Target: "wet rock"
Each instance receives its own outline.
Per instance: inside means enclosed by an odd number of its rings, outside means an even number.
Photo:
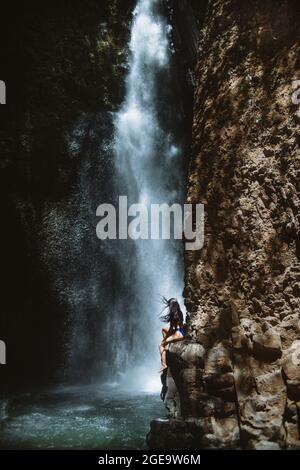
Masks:
[[[295,381],[300,381],[299,367],[300,365],[300,341],[296,340],[291,344],[290,348],[286,349],[283,356],[282,361],[282,369],[285,376],[288,380]]]
[[[256,358],[260,360],[270,361],[274,361],[282,356],[281,341],[280,335],[272,331],[268,331],[267,333],[255,335],[253,338],[253,353]]]
[[[286,438],[286,448],[289,450],[296,450],[300,448],[299,429],[297,423],[286,422],[285,424]]]
[[[200,252],[185,252],[185,300],[188,311],[189,342],[184,346],[179,344],[173,350],[171,372],[177,387],[181,403],[181,418],[186,423],[190,417],[197,421],[197,431],[189,426],[190,442],[196,436],[194,443],[205,448],[239,446],[245,449],[262,449],[299,448],[299,361],[295,346],[300,339],[299,314],[300,253],[299,230],[300,212],[299,181],[300,169],[298,123],[293,117],[297,109],[291,102],[292,85],[290,78],[300,74],[298,59],[300,17],[294,14],[295,2],[282,2],[280,7],[270,0],[255,3],[253,8],[230,1],[211,1],[199,24],[200,33],[198,56],[195,72],[194,116],[187,186],[187,202],[205,204],[205,244]]]
[[[279,444],[275,442],[262,440],[258,442],[251,442],[249,446],[249,449],[258,450],[281,450],[281,448]]]
[[[209,418],[197,419],[187,419],[153,420],[150,425],[150,431],[147,437],[147,444],[150,449],[173,449],[177,450],[184,449],[200,449],[204,448],[211,449],[235,449],[239,448],[239,430],[237,420],[233,418],[225,418],[221,420],[217,420],[213,417]]]
[[[202,436],[201,444],[203,448],[212,449],[238,449],[240,444],[240,434],[239,429],[238,422],[236,418],[228,418],[217,420],[212,417],[209,423],[210,425],[203,437]]]
[[[198,417],[202,405],[201,404],[200,395],[204,392],[203,378],[204,358],[205,350],[203,346],[194,342],[185,341],[171,345],[169,352],[169,368],[180,396],[181,415]]]
[[[298,380],[287,380],[286,382],[287,388],[287,392],[289,397],[296,401],[299,400],[300,400],[300,381]]]
[[[167,420],[157,419],[150,422],[150,431],[147,436],[146,441],[149,448],[158,450],[161,449],[178,450],[185,449],[195,449],[199,448],[200,444],[202,431],[196,421],[187,421],[180,419],[173,419]]]
[[[167,370],[166,381],[166,394],[164,398],[164,402],[167,410],[168,416],[172,417],[177,418],[181,416],[180,402],[180,398],[179,393],[174,380],[171,373],[169,369]]]

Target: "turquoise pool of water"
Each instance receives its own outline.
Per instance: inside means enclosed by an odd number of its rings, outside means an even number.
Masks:
[[[155,418],[165,417],[165,410],[158,393],[135,392],[123,391],[116,387],[90,386],[66,387],[48,391],[29,393],[13,397],[1,404],[0,411],[0,448],[5,449],[141,449],[146,448],[145,438],[149,430],[150,421]]]

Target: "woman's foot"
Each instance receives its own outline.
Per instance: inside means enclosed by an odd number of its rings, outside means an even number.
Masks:
[[[167,368],[168,366],[165,364],[163,364],[159,372],[159,373],[163,373]]]

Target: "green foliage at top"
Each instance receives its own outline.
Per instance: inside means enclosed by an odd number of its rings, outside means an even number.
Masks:
[[[24,48],[22,48],[23,62],[25,62],[26,106],[30,108],[56,110],[68,113],[79,110],[98,110],[104,107],[111,108],[120,101],[120,82],[123,70],[122,65],[124,58],[124,47],[127,31],[126,24],[129,18],[130,8],[125,8],[127,2],[116,0],[89,0],[84,2],[70,1],[47,3],[42,2],[24,23]]]

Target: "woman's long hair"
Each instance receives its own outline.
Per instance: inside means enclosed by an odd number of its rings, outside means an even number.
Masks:
[[[176,298],[171,298],[167,300],[165,297],[162,297],[162,301],[165,305],[163,312],[167,307],[169,312],[165,313],[161,313],[160,318],[163,322],[170,323],[171,328],[175,328],[183,324],[183,314],[180,308],[180,306]]]

